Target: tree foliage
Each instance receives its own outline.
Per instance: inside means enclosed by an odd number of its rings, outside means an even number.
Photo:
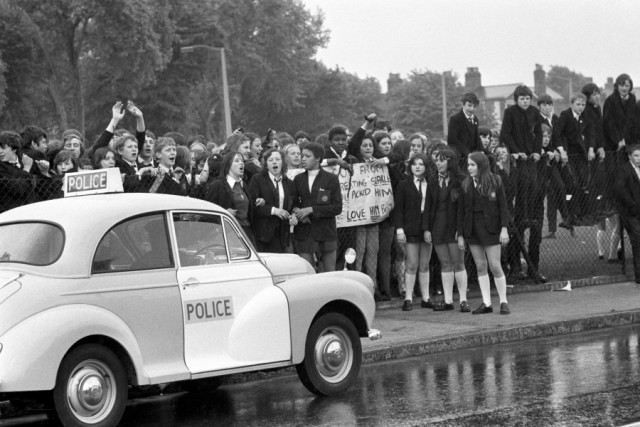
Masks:
[[[562,96],[569,102],[570,98],[570,93],[569,88],[571,84],[573,94],[579,93],[582,89],[582,87],[590,81],[582,74],[569,69],[568,67],[553,65],[550,69],[546,77],[546,84]]]
[[[422,71],[414,70],[401,84],[393,88],[387,93],[388,101],[387,107],[393,126],[402,130],[406,133],[429,130],[439,134],[443,134],[443,124],[442,107],[443,103],[442,90],[442,74],[426,70]],[[464,89],[458,82],[458,76],[454,73],[444,73],[444,83],[447,102],[446,115],[447,119],[460,108],[459,101]]]

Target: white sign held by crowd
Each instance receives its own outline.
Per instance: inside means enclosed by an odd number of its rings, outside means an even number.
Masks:
[[[341,169],[337,166],[332,168],[325,168],[325,170],[338,174],[341,188],[343,203],[342,213],[336,217],[338,228],[364,225],[378,223],[387,218],[394,205],[393,195],[390,177],[386,166],[373,166],[363,163],[355,163],[352,177],[347,170]]]

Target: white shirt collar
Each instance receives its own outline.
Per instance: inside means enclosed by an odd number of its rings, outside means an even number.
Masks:
[[[320,169],[314,169],[312,170],[307,170],[308,175],[311,176],[317,176],[319,173]]]
[[[232,189],[237,181],[238,182],[239,182],[242,188],[242,179],[238,180],[236,180],[232,177],[229,175],[227,175],[227,182]]]

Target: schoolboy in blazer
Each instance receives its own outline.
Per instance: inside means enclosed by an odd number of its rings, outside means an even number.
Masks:
[[[625,74],[621,74],[615,80],[613,93],[606,98],[603,107],[603,115],[604,147],[606,151],[615,151],[621,148],[623,140],[625,145],[634,145],[636,134],[636,100],[635,96],[632,92],[633,88],[633,83],[629,75]]]
[[[470,152],[482,150],[482,146],[478,132],[478,118],[474,115],[474,111],[479,103],[477,96],[471,92],[463,94],[461,110],[450,118],[448,128],[447,144],[457,150],[460,159],[465,159]]]
[[[595,158],[595,144],[592,123],[583,114],[587,102],[585,94],[577,93],[571,100],[571,107],[562,112],[556,126],[553,130],[555,143],[567,153],[570,164],[574,167],[579,187],[586,185],[588,178],[588,162]]]

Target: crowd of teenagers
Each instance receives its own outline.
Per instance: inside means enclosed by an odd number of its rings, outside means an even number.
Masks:
[[[371,113],[354,133],[340,124],[313,139],[302,130],[292,135],[270,129],[264,136],[238,129],[221,144],[207,141],[202,135],[188,137],[173,131],[158,138],[145,127],[143,112],[132,102],[114,104],[110,123],[89,149],[83,135],[75,129],[65,130],[61,140],[49,140],[44,129],[28,125],[20,132],[0,131],[0,211],[33,202],[62,196],[63,175],[83,169],[119,168],[125,192],[165,193],[200,198],[217,204],[232,213],[260,252],[296,252],[321,272],[343,268],[339,246],[356,246],[355,269],[367,273],[375,283],[377,300],[403,297],[402,311],[412,310],[414,296],[421,294],[421,307],[441,311],[454,310],[454,284],[458,289],[460,312],[471,312],[466,296],[470,278],[479,285],[483,302],[472,314],[493,313],[490,288],[492,281],[498,292],[500,314],[510,314],[506,283],[530,279],[539,284],[547,281],[539,270],[545,206],[548,228],[545,238],[555,239],[558,225],[574,236],[576,226],[587,225],[589,194],[597,193],[601,213],[596,222],[600,258],[616,264],[621,222],[627,231],[633,251],[636,280],[640,279],[640,106],[636,104],[629,75],[617,77],[613,92],[600,108],[600,92],[596,84],[588,84],[572,98],[570,107],[556,116],[553,112],[553,100],[547,95],[538,96],[536,108],[532,91],[524,85],[515,88],[512,105],[506,108],[500,130],[481,126],[474,112],[480,101],[474,93],[463,94],[460,111],[450,118],[447,140],[430,140],[425,132],[405,136]],[[339,177],[323,168],[329,165],[352,171],[354,163],[367,163],[373,171],[389,174],[395,204],[390,216],[380,223],[338,229],[335,222],[343,207]],[[117,126],[127,113],[136,119],[135,133]],[[434,261],[438,266],[443,296],[432,289]],[[609,248],[603,247],[608,228],[611,232]],[[526,259],[527,271],[522,270],[521,258]],[[528,246],[523,242],[528,228]],[[557,225],[557,211],[563,218]]]

